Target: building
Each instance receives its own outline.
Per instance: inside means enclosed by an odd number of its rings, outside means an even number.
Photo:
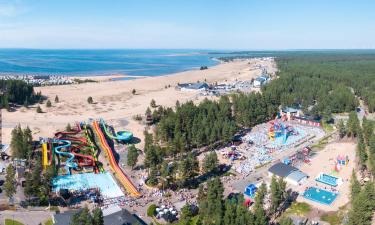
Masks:
[[[105,211],[103,211],[104,220],[104,224],[107,225],[131,225],[135,224],[146,225],[146,223],[140,219],[140,218],[135,215],[130,213],[129,211],[125,209],[120,209],[122,210],[113,213],[109,215],[106,215]],[[67,211],[63,213],[55,214],[53,217],[53,221],[55,225],[65,225],[70,224],[72,218],[74,214],[78,212],[79,211],[75,211],[71,210],[72,211]]]
[[[253,83],[253,86],[256,87],[260,87],[265,84],[269,82],[271,79],[269,75],[264,73],[265,74],[263,74],[255,79]]]
[[[196,82],[198,83],[188,83],[178,84],[177,89],[181,90],[182,91],[203,91],[208,89],[209,87],[210,86],[206,83],[200,82]]]
[[[279,162],[270,167],[268,171],[269,175],[270,176],[274,176],[283,178],[285,181],[293,185],[299,185],[303,183],[307,180],[308,176],[297,168],[296,167]]]

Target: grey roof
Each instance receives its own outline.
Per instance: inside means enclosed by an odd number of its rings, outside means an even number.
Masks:
[[[292,166],[284,164],[284,163],[279,162],[270,167],[268,171],[273,174],[280,177],[286,177],[290,174],[295,171],[298,171],[298,169]]]
[[[140,219],[140,218],[135,215],[130,213],[127,209],[123,209],[120,211],[107,216],[104,216],[104,224],[107,225],[136,225],[134,224],[146,225],[146,223]],[[71,220],[71,219],[76,212],[79,212],[77,211],[68,211],[54,215],[54,219],[55,221],[54,225],[66,225],[70,224]]]
[[[142,224],[146,225],[140,218],[133,214],[132,214],[127,210],[124,209],[120,211],[104,217],[104,224],[107,225],[133,225],[138,224],[142,225]]]
[[[304,173],[298,170],[299,171],[295,171],[291,173],[287,176],[287,178],[294,181],[299,182],[304,178],[307,177],[307,174]]]
[[[59,213],[55,215],[54,216],[54,221],[55,221],[54,225],[66,225],[70,224],[71,220],[71,219],[73,216],[77,211],[67,211],[63,213]]]

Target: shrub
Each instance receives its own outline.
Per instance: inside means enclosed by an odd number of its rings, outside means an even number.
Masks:
[[[87,100],[88,103],[91,104],[93,103],[93,99],[90,95]]]
[[[47,108],[52,107],[52,104],[50,100],[47,100],[46,105],[46,107],[49,107]]]
[[[135,115],[134,114],[133,119],[137,121],[142,121],[142,116],[139,114]]]
[[[148,207],[147,212],[147,216],[150,217],[154,216],[156,211],[157,206],[154,204],[152,204]]]
[[[36,110],[37,113],[42,113],[43,112],[40,106],[38,105],[37,109]]]

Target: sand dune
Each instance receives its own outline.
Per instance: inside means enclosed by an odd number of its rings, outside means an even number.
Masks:
[[[134,115],[139,114],[143,115],[150,103],[151,99],[154,99],[158,105],[169,106],[174,106],[176,101],[184,102],[189,100],[200,101],[204,97],[197,97],[197,94],[193,92],[186,92],[175,90],[175,86],[179,83],[202,81],[206,80],[208,83],[239,80],[249,80],[261,74],[261,69],[256,69],[255,65],[262,65],[268,68],[271,73],[275,71],[275,63],[272,61],[268,61],[257,59],[251,59],[227,63],[223,63],[205,70],[196,70],[183,72],[164,76],[140,78],[135,80],[115,81],[102,81],[108,79],[100,78],[101,82],[59,86],[38,87],[35,91],[40,91],[52,101],[53,107],[46,109],[45,104],[41,105],[44,112],[40,114],[36,113],[35,106],[28,109],[22,108],[14,112],[9,112],[3,111],[3,143],[9,143],[12,128],[18,124],[24,126],[28,125],[33,131],[34,138],[45,137],[51,137],[55,131],[64,129],[67,123],[73,123],[77,121],[86,121],[90,118],[103,118],[119,130],[127,129],[133,132],[135,136],[143,139],[143,135],[144,125],[132,119]],[[88,104],[87,99],[90,95],[94,100],[95,104]],[[53,102],[56,95],[59,95],[60,103]],[[131,93],[133,89],[137,90],[135,96]],[[124,126],[124,121],[127,121],[126,126]],[[170,89],[165,87],[170,85]]]

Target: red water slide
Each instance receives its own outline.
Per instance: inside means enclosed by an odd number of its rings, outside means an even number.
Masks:
[[[113,171],[118,179],[123,185],[125,188],[132,196],[137,197],[141,196],[141,194],[136,188],[129,178],[128,178],[124,172],[118,165],[113,154],[112,150],[109,146],[102,131],[98,122],[99,121],[94,121],[93,124],[94,129],[98,136],[100,140],[100,143],[105,152],[108,157],[112,171]]]

